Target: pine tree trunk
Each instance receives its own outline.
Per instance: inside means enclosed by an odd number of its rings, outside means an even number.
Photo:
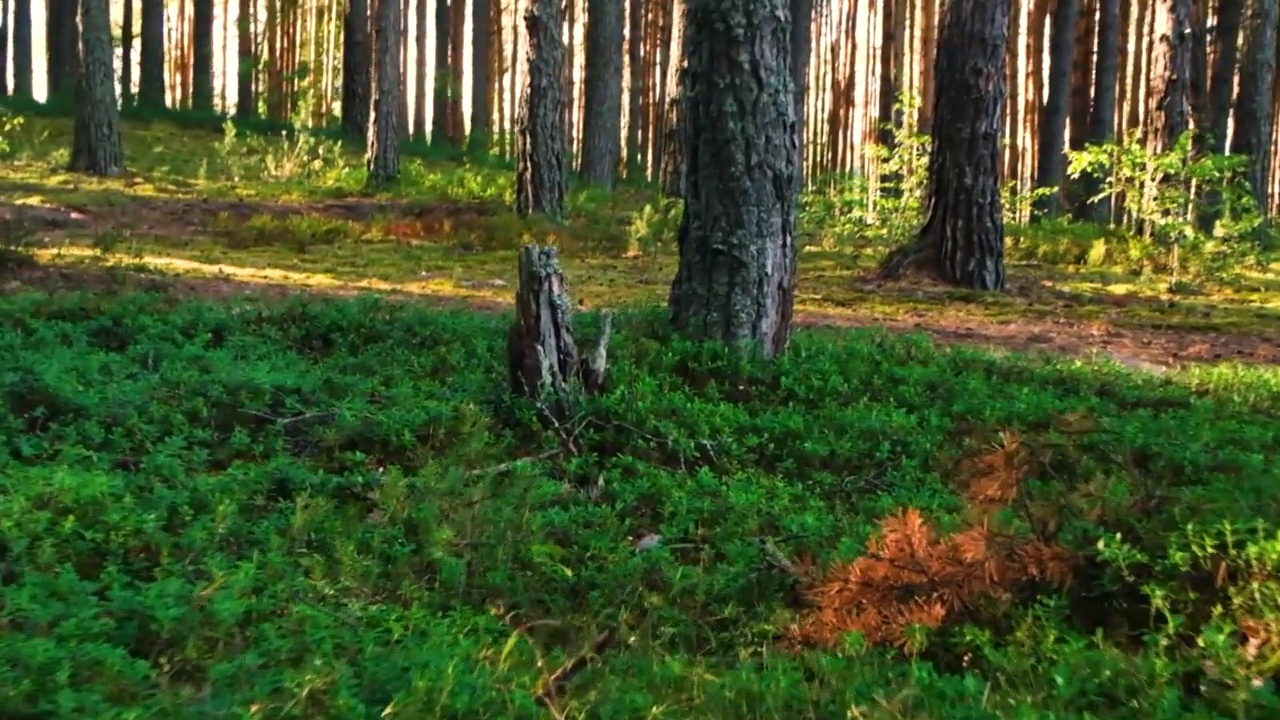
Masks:
[[[415,141],[425,142],[427,138],[426,122],[427,86],[426,78],[427,74],[428,38],[427,10],[428,0],[418,0],[415,7],[415,41],[417,50],[414,72],[414,102],[412,136]]]
[[[0,0],[0,97],[9,97],[8,70],[9,44],[9,0]]]
[[[343,132],[347,138],[366,140],[369,136],[369,121],[371,102],[372,47],[370,41],[369,16],[370,12],[369,0],[348,0],[343,20],[342,81],[340,112]]]
[[[1214,58],[1209,83],[1208,124],[1206,131],[1206,147],[1209,153],[1222,154],[1227,145],[1227,126],[1231,108],[1232,94],[1235,77],[1237,53],[1244,0],[1218,0],[1215,27],[1213,35]]]
[[[123,6],[121,51],[122,55],[121,82],[121,104],[122,108],[132,107],[134,103],[132,75],[134,35],[133,17],[134,13],[134,0],[124,0]]]
[[[448,0],[436,0],[434,19],[435,29],[435,64],[432,95],[433,103],[431,142],[435,146],[447,142],[449,126],[449,76],[450,16]]]
[[[115,78],[112,65],[113,53],[108,0],[80,0],[80,34],[82,46],[77,65],[76,110],[72,150],[69,169],[74,172],[82,172],[100,176],[113,176],[119,174],[124,167],[119,115],[117,105]]]
[[[465,140],[465,128],[462,99],[465,59],[464,50],[466,43],[466,0],[451,0],[450,11],[450,51],[448,67],[449,73],[449,108],[448,137],[451,147],[461,148]]]
[[[1065,138],[1070,109],[1072,70],[1075,51],[1076,28],[1081,0],[1058,0],[1052,16],[1052,27],[1049,45],[1049,63],[1048,92],[1040,115],[1039,160],[1036,188],[1055,188],[1054,192],[1037,200],[1036,211],[1038,215],[1052,217],[1058,215],[1066,169]],[[938,76],[943,76],[939,67]]]
[[[689,0],[686,10],[685,47],[688,51],[683,123],[688,151],[684,209],[679,235],[679,266],[668,301],[674,328],[690,337],[746,344],[768,358],[783,353],[789,341],[793,316],[797,258],[796,227],[799,183],[799,155],[790,59],[789,0]]]
[[[892,278],[919,266],[949,283],[977,290],[1002,290],[1006,282],[1003,261],[1004,234],[999,187],[999,159],[1008,34],[1009,0],[950,0],[944,17],[933,74],[941,80],[936,87],[929,180],[930,213],[916,243],[891,253],[882,266],[882,275]]]
[[[643,178],[644,174],[643,168],[644,164],[641,145],[642,101],[644,86],[642,46],[645,27],[644,22],[645,17],[643,0],[630,0],[628,4],[628,28],[627,35],[628,57],[628,102],[626,148],[626,171],[628,179]]]
[[[409,53],[409,18],[410,0],[401,0],[399,11],[398,47],[396,56],[399,67],[399,77],[400,85],[398,90],[396,112],[397,112],[396,127],[399,140],[408,140],[410,133],[410,119],[408,103],[409,91],[408,81],[409,75],[408,59]]]
[[[1190,126],[1191,40],[1190,0],[1159,0],[1155,9],[1156,45],[1153,55],[1151,105],[1148,116],[1149,145],[1153,152],[1164,152],[1173,148],[1177,141]]]
[[[583,123],[580,174],[584,181],[597,186],[612,188],[616,181],[621,149],[624,7],[618,0],[587,0],[587,29],[585,55],[585,114]]]
[[[492,5],[490,0],[473,0],[472,37],[473,58],[471,76],[471,115],[467,149],[471,155],[487,155],[491,144],[493,115],[491,85],[491,73],[494,56],[491,39],[493,17],[491,11]]]
[[[381,186],[397,181],[400,173],[399,150],[400,131],[398,127],[400,96],[402,90],[400,57],[401,9],[398,0],[373,0],[375,7],[373,30],[373,97],[367,156],[368,185]]]
[[[151,111],[164,109],[166,104],[165,85],[165,15],[164,0],[142,0],[141,37],[138,106]]]
[[[213,62],[214,46],[213,42],[214,0],[194,0],[194,29],[192,75],[192,108],[197,112],[213,112]]]
[[[560,0],[533,0],[525,17],[529,45],[526,77],[521,96],[519,117],[517,122],[520,139],[518,153],[516,203],[517,212],[524,217],[537,212],[558,219],[563,215],[566,192],[563,81],[564,47],[562,39],[562,22]]]
[[[78,71],[78,47],[77,22],[79,6],[78,0],[50,0],[46,27],[47,75],[48,98],[51,102],[60,99],[69,99],[75,95]]]
[[[1116,123],[1116,104],[1118,87],[1120,82],[1119,61],[1122,28],[1121,17],[1121,0],[1100,0],[1098,24],[1098,45],[1092,104],[1089,126],[1089,143],[1102,145],[1111,141]],[[1083,199],[1088,203],[1081,207],[1086,210],[1082,215],[1097,223],[1108,223],[1110,212],[1110,201],[1106,199],[1088,202],[1102,191],[1103,178],[1090,174],[1083,179]]]
[[[806,146],[808,142],[806,102],[808,94],[808,79],[812,46],[813,0],[791,0],[791,15],[790,56],[795,112],[798,154],[796,164],[801,184],[804,182],[804,161]],[[886,0],[891,5],[895,0]]]
[[[1242,62],[1235,105],[1236,118],[1231,143],[1231,153],[1248,156],[1250,160],[1248,176],[1255,199],[1264,215],[1268,214],[1272,155],[1271,139],[1274,120],[1274,94],[1276,81],[1277,26],[1280,20],[1277,0],[1250,0],[1244,44],[1241,52]]]
[[[13,93],[15,97],[30,100],[33,96],[33,68],[32,21],[31,0],[14,0],[13,51],[13,72],[14,76]]]

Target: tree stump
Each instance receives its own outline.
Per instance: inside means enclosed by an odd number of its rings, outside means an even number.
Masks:
[[[611,314],[607,311],[603,313],[600,335],[594,347],[583,358],[571,334],[572,306],[554,248],[529,245],[522,248],[519,255],[519,279],[515,295],[516,317],[509,331],[507,348],[510,389],[515,396],[534,398],[557,420],[563,418],[573,395],[582,392],[596,394],[602,389],[607,363],[607,346],[611,332]]]

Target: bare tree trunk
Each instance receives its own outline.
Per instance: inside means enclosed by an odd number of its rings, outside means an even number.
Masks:
[[[806,103],[809,84],[808,79],[812,49],[813,0],[790,0],[792,21],[790,40],[790,60],[793,86],[797,137],[797,172],[803,185],[805,154],[808,141]]]
[[[214,0],[194,0],[194,9],[192,107],[194,111],[210,113],[213,111],[213,57],[214,53],[213,36],[214,14]]]
[[[369,186],[381,186],[396,181],[400,174],[399,151],[400,133],[397,126],[402,85],[400,74],[400,60],[401,10],[398,0],[373,0],[375,7],[373,34],[373,98],[367,157],[368,181]]]
[[[788,345],[793,317],[797,259],[796,226],[799,184],[799,156],[790,57],[789,0],[689,0],[686,10],[687,65],[684,126],[688,157],[684,207],[679,236],[679,265],[669,299],[673,327],[686,335],[747,346],[770,358],[780,354]],[[740,52],[740,47],[754,48],[754,53]]]
[[[1216,21],[1213,36],[1214,57],[1209,84],[1208,123],[1206,130],[1206,149],[1211,153],[1220,154],[1224,152],[1227,142],[1227,126],[1230,113],[1236,67],[1237,53],[1244,0],[1218,0]]]
[[[9,0],[0,0],[0,97],[9,97],[8,70],[9,44]]]
[[[1272,154],[1271,142],[1274,119],[1276,80],[1277,26],[1280,22],[1277,0],[1250,0],[1244,44],[1241,54],[1243,60],[1235,106],[1236,119],[1231,145],[1231,153],[1248,156],[1250,160],[1248,178],[1260,210],[1267,216],[1270,205],[1269,196]]]
[[[428,0],[417,0],[415,8],[415,38],[417,51],[414,74],[414,102],[412,135],[413,139],[420,142],[426,142],[426,114],[427,95],[426,87],[428,43],[427,22],[427,10]]]
[[[493,18],[490,0],[473,0],[472,45],[473,49],[470,133],[468,139],[468,151],[473,155],[488,155],[492,137],[492,93],[491,89],[494,54],[491,43]]]
[[[449,90],[450,32],[451,28],[448,0],[436,0],[434,23],[436,34],[435,59],[435,69],[433,81],[433,105],[431,141],[433,145],[441,145],[447,142],[449,135]]]
[[[142,0],[141,42],[138,103],[139,107],[154,111],[165,108],[165,17],[164,0]]]
[[[522,217],[538,212],[557,219],[563,216],[566,191],[563,82],[564,46],[562,39],[563,24],[559,0],[533,0],[525,17],[529,40],[527,71],[521,98],[518,125],[520,140],[518,152],[516,210]]]
[[[14,73],[13,96],[30,100],[33,96],[33,60],[31,0],[14,0],[13,59],[13,69]]]
[[[627,34],[629,79],[626,148],[626,170],[628,179],[644,178],[641,138],[642,97],[644,90],[642,51],[645,12],[643,0],[630,0],[628,8],[628,30]]]
[[[892,277],[919,266],[947,282],[978,290],[1001,290],[1004,286],[1004,234],[999,187],[999,152],[1008,34],[1009,0],[950,0],[947,5],[935,63],[935,76],[946,81],[938,84],[934,105],[933,148],[929,169],[930,213],[916,243],[891,253],[882,266],[882,274]]]
[[[1115,123],[1117,91],[1120,81],[1119,56],[1122,27],[1120,14],[1122,0],[1099,0],[1100,8],[1098,23],[1098,49],[1093,94],[1093,104],[1089,126],[1089,143],[1104,144],[1112,140]],[[1098,223],[1107,223],[1110,213],[1110,202],[1105,199],[1088,202],[1101,192],[1103,178],[1088,174],[1083,180],[1086,213],[1079,213]]]
[[[252,23],[253,0],[239,0],[238,5],[237,36],[237,54],[238,62],[236,115],[242,119],[248,119],[256,115],[256,100],[254,90],[254,69],[256,62]],[[345,86],[343,93],[344,103],[343,124],[346,129],[348,119],[345,109],[348,93]],[[344,66],[344,86],[350,71]],[[144,7],[144,37],[145,35],[145,16],[147,0],[142,0]],[[352,4],[364,2],[362,0],[350,0]],[[361,132],[359,136],[364,139],[366,133]],[[344,52],[344,63],[348,60]],[[367,119],[367,102],[365,115]]]
[[[1037,200],[1036,214],[1053,218],[1059,212],[1066,166],[1065,137],[1070,109],[1072,67],[1075,50],[1076,28],[1081,0],[1058,0],[1053,15],[1049,49],[1050,63],[1047,96],[1040,116],[1039,159],[1036,188],[1055,188],[1054,192]]]
[[[1156,11],[1158,45],[1153,57],[1152,76],[1156,84],[1153,88],[1148,126],[1150,147],[1156,152],[1169,151],[1190,125],[1191,26],[1190,15],[1190,0],[1159,0]]]
[[[616,181],[621,149],[621,129],[624,9],[620,0],[588,0],[584,88],[585,102],[580,173],[583,181],[611,189]]]
[[[103,176],[118,175],[124,167],[119,115],[116,102],[115,79],[112,64],[113,54],[108,0],[80,0],[79,16],[81,45],[77,63],[76,117],[74,125],[73,146],[69,166],[70,171]],[[65,19],[74,25],[75,17]]]
[[[78,57],[77,13],[79,5],[78,0],[49,0],[46,30],[47,76],[48,98],[52,101],[60,99],[66,100],[73,96],[76,91],[79,58]]]
[[[450,54],[448,66],[449,76],[449,108],[448,139],[452,147],[461,148],[465,140],[465,126],[462,105],[462,89],[464,81],[464,71],[465,61],[464,50],[466,42],[465,26],[466,10],[466,0],[451,0],[450,11]]]

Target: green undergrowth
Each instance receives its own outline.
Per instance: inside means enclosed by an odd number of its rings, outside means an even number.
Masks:
[[[16,718],[550,718],[533,698],[541,682],[608,629],[619,637],[565,685],[554,705],[567,718],[1274,718],[1280,653],[1280,463],[1280,374],[1225,365],[1157,378],[1130,374],[1119,366],[940,349],[922,337],[828,330],[800,332],[786,356],[771,365],[670,336],[660,311],[622,312],[611,347],[609,387],[574,419],[572,452],[506,392],[505,318],[368,299],[209,303],[153,294],[29,294],[0,301],[0,715]],[[1040,533],[1079,556],[1067,589],[1024,588],[1010,600],[918,633],[908,648],[871,647],[853,634],[835,647],[798,649],[782,641],[803,612],[789,578],[766,562],[765,543],[825,566],[861,556],[882,518],[915,507],[942,531],[964,526],[971,510],[953,484],[955,461],[979,453],[1006,430],[1051,451],[1025,482],[1025,503],[992,521],[1016,534]],[[650,532],[664,537],[659,547],[639,552],[632,541]]]

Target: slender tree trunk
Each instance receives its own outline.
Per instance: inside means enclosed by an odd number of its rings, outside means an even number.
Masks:
[[[71,171],[103,176],[118,175],[124,167],[120,122],[115,93],[116,83],[112,65],[113,53],[108,0],[79,0],[79,12],[81,47],[77,60],[76,116],[74,125],[73,146],[69,166]],[[75,27],[74,16],[66,19]]]
[[[254,41],[252,33],[252,0],[239,0],[238,5],[237,32],[237,89],[236,116],[244,121],[256,115],[256,107],[254,89],[254,68],[255,64]],[[350,0],[354,3],[361,0]]]
[[[213,50],[214,0],[194,0],[194,29],[192,75],[192,108],[197,112],[213,112]]]
[[[1038,215],[1052,217],[1058,215],[1062,194],[1062,186],[1066,170],[1065,136],[1070,109],[1072,70],[1075,48],[1076,28],[1081,0],[1058,0],[1053,15],[1049,49],[1049,65],[1048,92],[1040,116],[1039,159],[1036,188],[1056,188],[1053,193],[1037,200],[1036,209]]]
[[[1190,0],[1159,0],[1156,9],[1157,46],[1153,56],[1152,75],[1155,84],[1152,89],[1148,126],[1151,149],[1157,152],[1169,151],[1190,125],[1191,35]]]
[[[30,100],[33,96],[33,68],[32,21],[31,0],[14,0],[13,59],[14,74],[13,93],[15,97]]]
[[[79,4],[78,0],[51,0],[47,22],[47,72],[48,96],[50,100],[69,99],[75,95],[78,71],[78,46],[77,21]]]
[[[414,102],[412,136],[415,141],[425,142],[427,138],[426,122],[427,86],[427,57],[428,53],[427,12],[428,0],[417,0],[415,10],[415,40],[417,49],[414,76]]]
[[[630,0],[628,8],[628,31],[627,35],[629,79],[626,148],[626,158],[627,178],[632,179],[644,177],[644,166],[641,143],[642,107],[642,97],[644,89],[642,50],[645,17],[643,0]]]
[[[1095,20],[1098,9],[1098,0],[1083,0],[1077,20],[1072,65],[1072,76],[1070,92],[1070,102],[1071,106],[1068,124],[1068,147],[1072,150],[1079,150],[1083,148],[1087,139],[1093,83],[1095,42],[1097,29]]]
[[[520,137],[518,153],[516,211],[524,217],[537,212],[558,219],[563,215],[566,190],[563,81],[564,48],[562,36],[563,22],[559,0],[532,0],[525,17],[529,41],[527,72],[521,97],[518,130]]]
[[[369,0],[348,0],[343,20],[342,79],[341,102],[342,127],[345,137],[368,140],[371,102],[372,47],[370,41],[369,14]]]
[[[893,277],[912,267],[923,267],[945,281],[977,290],[999,290],[1004,288],[1004,234],[999,187],[999,150],[1007,50],[1009,0],[948,0],[933,72],[939,80],[934,103],[933,146],[929,171],[930,214],[916,243],[891,253],[881,268],[884,275]]]
[[[675,329],[691,337],[747,345],[768,358],[781,354],[789,343],[794,307],[797,257],[796,228],[799,185],[799,156],[792,71],[788,0],[689,0],[686,10],[687,67],[684,123],[688,164],[679,242],[679,267],[668,299]]]
[[[807,115],[806,108],[808,88],[808,77],[812,52],[813,0],[791,0],[790,61],[795,111],[798,156],[795,164],[803,186],[803,171],[807,143]]]
[[[129,108],[133,106],[134,102],[132,75],[133,60],[134,28],[133,20],[134,12],[134,0],[124,0],[123,6],[121,51],[122,55],[121,82],[121,108]]]
[[[0,0],[0,97],[8,97],[10,93],[8,79],[9,37],[9,0]]]
[[[585,114],[583,126],[580,173],[583,181],[611,189],[616,181],[621,149],[621,131],[624,9],[620,0],[587,0],[587,24],[585,58]]]
[[[892,147],[894,140],[894,105],[897,100],[898,91],[894,84],[899,71],[894,67],[897,54],[895,47],[897,39],[895,35],[896,26],[895,13],[898,9],[896,0],[882,0],[881,40],[879,68],[878,108],[876,136],[878,144],[887,148]]]
[[[401,4],[399,9],[400,21],[398,33],[399,41],[398,55],[400,87],[397,98],[397,123],[396,128],[400,140],[408,140],[410,133],[410,120],[408,100],[409,96],[409,67],[408,63],[409,51],[409,44],[410,0],[401,0]]]
[[[449,135],[449,89],[450,33],[451,27],[448,0],[436,0],[434,20],[436,40],[435,51],[435,69],[433,83],[432,144],[441,145],[447,142]]]
[[[452,147],[461,148],[465,140],[465,128],[462,99],[465,59],[464,50],[466,43],[465,21],[466,15],[466,0],[451,0],[450,11],[450,52],[448,66],[449,76],[449,130],[448,139]]]
[[[1231,144],[1231,153],[1250,157],[1248,178],[1260,210],[1267,216],[1270,207],[1269,196],[1272,155],[1271,140],[1274,120],[1276,83],[1277,26],[1280,22],[1277,0],[1250,0],[1243,48],[1241,54],[1243,58],[1235,104],[1236,119]]]
[[[367,155],[368,185],[378,187],[398,180],[400,172],[399,151],[400,132],[397,126],[399,118],[400,94],[402,90],[400,54],[401,44],[401,8],[398,0],[372,0],[376,6],[373,28],[373,96]]]
[[[1120,43],[1122,30],[1121,15],[1121,0],[1099,0],[1098,45],[1096,68],[1094,80],[1092,109],[1089,126],[1089,142],[1093,144],[1106,144],[1112,140],[1115,124],[1117,92],[1120,81],[1119,62]],[[1092,175],[1084,177],[1084,198],[1087,202],[1085,216],[1095,222],[1104,223],[1108,221],[1110,213],[1110,202],[1106,199],[1088,202],[1102,191],[1102,178]]]
[[[164,109],[166,101],[165,90],[165,15],[164,0],[142,0],[141,37],[138,106],[152,111]]]
[[[493,20],[491,0],[473,0],[472,43],[473,52],[470,132],[468,139],[468,152],[473,155],[487,155],[491,144],[493,113],[491,84],[494,55],[491,39],[493,35]]]
[[[1230,114],[1237,59],[1237,53],[1244,0],[1218,0],[1213,43],[1214,56],[1209,83],[1208,123],[1206,143],[1207,150],[1211,153],[1222,154],[1226,149],[1228,119]]]

